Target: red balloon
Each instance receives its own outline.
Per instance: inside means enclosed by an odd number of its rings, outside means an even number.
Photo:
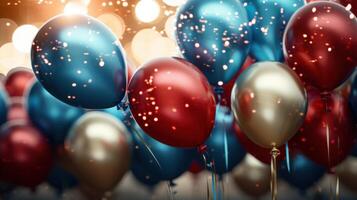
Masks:
[[[193,174],[199,174],[202,170],[203,172],[204,168],[200,163],[199,161],[193,160],[191,166],[190,166],[188,171],[192,173]]]
[[[10,71],[7,76],[5,82],[5,87],[10,97],[11,96],[22,96],[26,93],[27,89],[31,86],[34,78],[34,75],[32,71],[26,68],[19,67]]]
[[[236,134],[239,140],[239,141],[244,147],[247,152],[255,157],[255,158],[264,163],[269,164],[271,163],[271,149],[261,147],[250,140],[241,130],[236,123],[234,126]],[[278,148],[280,152],[280,155],[277,157],[278,161],[281,161],[285,159],[285,153],[286,155],[285,146],[281,146],[283,147]]]
[[[46,140],[37,129],[29,125],[12,123],[1,133],[0,140],[0,180],[17,185],[30,187],[34,187],[43,182],[46,178],[52,166],[52,159],[50,147]]]
[[[134,117],[137,122],[147,134],[165,144],[177,147],[195,147],[203,144],[209,136],[214,124],[215,114],[215,101],[213,92],[206,78],[195,66],[181,58],[160,58],[143,65],[134,75],[129,85],[128,97],[131,110]]]
[[[21,97],[13,97],[10,102],[11,102],[8,113],[8,121],[19,120],[23,120],[28,121],[29,119],[29,117],[25,106],[23,101],[25,100]]]
[[[348,105],[348,100],[337,93],[333,93],[329,96],[322,98],[321,97],[318,92],[309,90],[309,105],[307,114],[303,125],[299,132],[299,133],[291,140],[296,143],[303,153],[312,160],[329,168],[331,168],[342,162],[349,154],[355,143],[357,130],[353,120],[352,114]]]
[[[357,63],[357,39],[356,35],[357,25],[357,19],[341,5],[331,2],[323,1],[318,2],[309,3],[295,13],[289,22],[286,29],[284,39],[284,51],[287,63],[298,74],[300,78],[308,84],[316,87],[324,92],[333,90],[345,81],[353,72]]]
[[[233,88],[234,84],[236,80],[242,72],[250,66],[256,61],[249,57],[248,56],[245,62],[242,67],[235,76],[234,78],[227,83],[222,86],[223,88],[223,93],[221,97],[221,101],[219,103],[224,106],[231,107],[231,92]]]
[[[326,1],[330,1],[338,3],[346,7],[348,7],[350,4],[351,8],[350,11],[356,15],[357,15],[357,1],[355,0],[324,0]],[[320,1],[322,0],[307,0],[308,4],[310,2]]]

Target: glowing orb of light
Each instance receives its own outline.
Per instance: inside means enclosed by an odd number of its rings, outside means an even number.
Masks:
[[[0,73],[7,74],[11,69],[16,67],[21,66],[25,63],[26,63],[26,54],[20,52],[15,48],[13,43],[6,43],[0,47]]]
[[[30,53],[33,40],[35,37],[39,29],[35,26],[26,24],[28,25],[23,25],[18,27],[15,31],[12,36],[12,41],[15,48],[19,51],[23,53]]]
[[[174,7],[179,6],[185,3],[187,0],[163,0],[163,1],[166,5],[173,6]]]
[[[82,2],[74,1],[73,2],[69,2],[65,5],[64,9],[64,13],[67,14],[87,14],[88,11],[87,8],[86,4]]]
[[[175,40],[175,33],[176,29],[175,25],[176,21],[176,17],[177,16],[174,15],[170,16],[167,20],[165,24],[165,32],[168,37],[173,40]]]
[[[160,7],[158,3],[154,0],[142,0],[138,2],[135,8],[135,13],[137,18],[141,21],[145,23],[149,23],[152,22],[157,19],[160,13]]]
[[[123,19],[119,16],[115,14],[110,13],[107,13],[103,14],[96,18],[108,26],[117,37],[121,39],[122,38],[125,31],[125,23]]]

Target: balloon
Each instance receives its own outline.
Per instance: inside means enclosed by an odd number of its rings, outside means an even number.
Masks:
[[[52,156],[50,147],[46,140],[38,130],[30,125],[26,124],[12,122],[8,124],[2,129],[0,137],[0,179],[6,182],[21,186],[34,187],[43,182],[46,178],[52,166]]]
[[[47,178],[47,182],[53,187],[61,193],[62,192],[66,189],[72,188],[78,185],[78,183],[75,177],[69,172],[65,170],[60,166],[58,164],[54,166],[50,172],[49,176]]]
[[[184,173],[189,167],[191,163],[196,152],[196,149],[181,148],[173,147],[167,145],[159,142],[146,134],[143,131],[139,126],[140,125],[134,123],[130,129],[133,135],[133,139],[134,149],[132,167],[135,170],[138,166],[144,168],[147,173],[146,177],[147,176],[152,177],[159,180],[172,180]]]
[[[331,1],[342,4],[344,6],[348,8],[350,4],[351,8],[350,6],[350,11],[356,15],[357,13],[357,1],[353,0],[329,0]],[[307,2],[321,1],[323,0],[307,0]]]
[[[0,125],[4,124],[5,122],[6,124],[8,112],[8,98],[6,92],[2,86],[0,86]]]
[[[350,96],[350,102],[352,109],[354,112],[356,119],[357,117],[357,76],[355,76],[352,84]]]
[[[304,119],[307,107],[307,102],[306,93],[301,83],[298,78],[290,68],[283,64],[275,62],[260,62],[253,65],[243,72],[236,82],[232,92],[232,111],[242,130],[251,140],[262,147],[269,148],[278,147],[286,143],[299,129]]]
[[[42,132],[48,139],[50,143],[56,146],[57,145],[63,144],[69,130],[76,120],[84,114],[84,110],[79,108],[73,107],[62,102],[57,99],[45,90],[40,83],[36,81],[32,86],[29,91],[27,98],[27,110],[30,116],[31,120]]]
[[[15,96],[20,97],[24,95],[29,87],[33,83],[34,75],[29,69],[22,67],[18,67],[9,71],[6,78],[5,82],[5,86],[9,96],[13,97]]]
[[[306,156],[317,163],[325,166],[329,168],[334,167],[345,159],[351,151],[356,139],[356,128],[353,122],[352,114],[348,106],[348,101],[339,95],[332,93],[327,99],[323,99],[316,91],[309,91],[309,105],[307,114],[304,123],[299,132],[293,139],[298,145],[298,146]]]
[[[234,127],[235,133],[239,140],[239,141],[243,146],[246,151],[255,158],[264,163],[270,165],[271,163],[271,149],[269,148],[264,148],[256,144],[249,139],[241,130],[237,124],[235,124]],[[284,145],[279,148],[280,154],[277,158],[278,162],[285,160],[285,156],[286,152],[285,149],[285,145]]]
[[[357,65],[357,39],[355,36],[355,30],[357,30],[357,22],[356,17],[349,12],[344,7],[332,2],[325,2],[321,1],[308,4],[302,8],[292,17],[287,26],[284,37],[284,52],[286,60],[289,65],[299,76],[303,80],[310,85],[314,86],[324,92],[331,91],[348,79]]]
[[[113,33],[103,24],[94,18],[82,15],[60,15],[47,22],[39,31],[33,42],[31,56],[33,69],[37,78],[48,92],[60,100],[71,105],[91,109],[102,109],[112,107],[118,105],[125,95],[127,76],[127,71],[121,45]]]
[[[7,119],[9,121],[19,120],[22,121],[30,122],[30,119],[26,110],[24,103],[24,99],[21,97],[12,97],[10,100],[10,105],[8,110]]]
[[[142,166],[138,165],[133,165],[131,170],[133,174],[136,179],[137,180],[141,183],[146,185],[150,187],[153,186],[154,186],[160,182],[160,181],[161,180],[154,176]]]
[[[270,186],[270,167],[267,165],[265,165],[256,160],[251,156],[247,155],[246,159],[238,167],[234,169],[233,174],[233,176],[234,180],[238,187],[246,193],[250,195],[250,196],[259,197],[269,192]]]
[[[283,37],[284,31],[288,22],[291,17],[298,9],[304,5],[304,0],[245,0],[242,2],[246,7],[249,18],[250,23],[253,37],[251,44],[250,55],[258,61],[278,61],[283,62],[284,58],[282,44]]]
[[[176,30],[176,34],[177,42],[185,59],[197,66],[205,75],[208,79],[211,85],[216,86],[221,86],[231,80],[239,70],[243,64],[248,54],[249,48],[249,43],[251,39],[251,33],[248,26],[248,19],[247,14],[241,2],[237,0],[226,0],[222,1],[212,0],[190,0],[180,7],[177,15]]]
[[[221,175],[230,171],[239,163],[242,161],[245,155],[245,151],[239,141],[235,134],[234,125],[234,119],[233,115],[228,108],[221,106],[217,106],[215,124],[210,136],[205,143],[207,147],[207,151],[206,156],[207,162],[213,163],[213,166],[209,169],[218,174]]]
[[[357,158],[351,157],[350,157],[346,159],[346,160],[336,167],[336,174],[339,178],[342,184],[348,188],[352,191],[356,191],[357,189],[357,181],[356,183],[357,175],[356,169],[357,167]]]
[[[240,75],[240,74],[255,62],[254,60],[249,57],[248,56],[243,66],[242,67],[232,80],[222,86],[223,90],[222,94],[216,93],[216,96],[218,100],[217,102],[224,106],[226,106],[230,108],[231,102],[231,94],[235,81]],[[220,102],[218,96],[218,95],[222,95],[221,96]]]
[[[282,162],[282,164],[279,173],[280,177],[281,177],[289,183],[297,188],[302,191],[305,191],[315,184],[320,178],[322,178],[325,173],[326,169],[324,167],[317,164],[307,158],[301,154],[297,154],[294,158],[290,160],[291,165],[291,171],[289,172],[286,162]]]
[[[198,174],[204,170],[204,167],[202,166],[202,162],[197,159],[198,158],[194,158],[194,159],[191,164],[188,170],[191,173],[196,175],[197,174]]]
[[[130,145],[128,139],[128,133],[124,125],[113,117],[107,114],[100,112],[89,112],[84,115],[73,125],[65,142],[65,155],[68,159],[70,164],[72,165],[73,173],[81,183],[98,191],[107,191],[113,189],[129,169],[131,156],[130,153]]]
[[[215,110],[215,102],[214,95],[206,79],[200,71],[196,69],[193,65],[183,59],[177,58],[161,58],[152,61],[144,65],[136,71],[129,85],[128,95],[130,108],[133,114],[133,116],[144,132],[148,134],[155,139],[165,144],[177,147],[195,147],[201,145],[208,138],[214,124]]]

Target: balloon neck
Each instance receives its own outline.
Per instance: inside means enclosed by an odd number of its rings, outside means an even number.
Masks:
[[[331,93],[327,92],[324,92],[320,93],[321,100],[323,101],[325,108],[325,112],[330,112],[331,110],[328,105],[329,103],[330,98],[331,100]]]
[[[207,149],[207,145],[203,144],[199,146],[198,149],[197,149],[200,154],[202,154],[206,153]]]
[[[271,151],[271,192],[272,200],[277,200],[278,189],[277,188],[277,158],[281,152],[274,146]]]
[[[214,89],[214,91],[217,97],[217,103],[220,104],[222,100],[222,97],[224,93],[224,90],[222,86],[215,86]]]

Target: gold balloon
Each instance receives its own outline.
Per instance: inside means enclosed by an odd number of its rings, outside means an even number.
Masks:
[[[128,170],[130,165],[131,152],[129,146],[128,134],[124,125],[113,117],[107,114],[99,112],[89,112],[80,118],[73,126],[65,143],[66,167],[72,171],[83,185],[85,185],[98,191],[108,191],[114,188]]]
[[[306,92],[302,84],[296,74],[287,66],[281,63],[275,62],[261,62],[253,65],[243,72],[236,81],[232,93],[232,109],[235,117],[244,133],[255,143],[263,147],[268,148],[279,147],[289,140],[298,130],[302,124],[307,110],[307,101]]]
[[[339,178],[342,184],[352,191],[357,191],[357,158],[353,157],[349,157],[342,163],[338,166],[336,168],[336,174]]]
[[[252,156],[248,154],[243,162],[239,166],[234,169],[233,174],[233,178],[236,184],[242,191],[251,196],[259,197],[269,192],[270,186],[270,167],[258,161]]]

